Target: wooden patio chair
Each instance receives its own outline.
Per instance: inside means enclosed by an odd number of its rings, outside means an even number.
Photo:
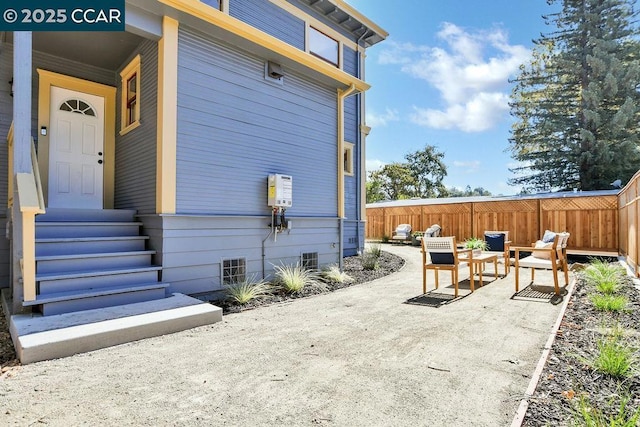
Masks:
[[[511,242],[509,239],[509,231],[484,231],[484,239],[487,244],[488,248],[486,252],[498,255],[498,259],[504,261],[504,271],[505,277],[510,271],[510,246]]]
[[[452,283],[455,288],[455,297],[458,297],[458,267],[467,265],[468,263],[460,260],[458,255],[462,253],[470,253],[472,249],[457,249],[455,236],[449,237],[423,237],[422,242],[422,262],[423,284],[423,293],[427,293],[426,278],[427,270],[434,270],[435,276],[435,288],[439,288],[439,279],[438,274],[440,270],[447,270],[451,271]]]
[[[535,269],[541,269],[552,270],[554,281],[555,294],[560,296],[560,291],[558,277],[558,271],[564,272],[565,285],[565,289],[569,284],[566,250],[567,244],[570,234],[565,232],[561,233],[554,233],[547,230],[542,240],[535,243],[530,247],[514,247],[515,253],[515,267],[516,271],[515,286],[516,293],[519,291],[519,268],[531,268],[531,283],[534,284],[534,275]],[[525,251],[532,253],[521,260],[519,255],[520,251]]]

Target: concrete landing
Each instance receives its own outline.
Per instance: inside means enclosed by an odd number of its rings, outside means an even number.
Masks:
[[[50,316],[43,316],[36,314],[19,314],[8,316],[11,334],[18,358],[24,364],[64,357],[151,337],[173,333],[217,322],[222,320],[222,309],[213,305],[182,294],[176,293],[168,298],[125,305]],[[3,305],[7,314],[7,303],[3,292]]]

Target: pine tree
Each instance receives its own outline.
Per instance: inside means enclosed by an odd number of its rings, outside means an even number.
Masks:
[[[510,182],[537,190],[546,190],[576,188],[583,190],[608,189],[612,181],[619,179],[627,181],[640,167],[640,154],[637,135],[640,112],[640,70],[638,34],[632,0],[547,0],[551,4],[562,2],[562,12],[543,17],[547,22],[553,24],[558,30],[536,40],[532,60],[521,68],[512,93],[511,112],[517,120],[512,129],[510,149],[514,158],[523,163],[512,171],[522,174]]]

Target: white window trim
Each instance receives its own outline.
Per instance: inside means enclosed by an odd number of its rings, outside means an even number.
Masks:
[[[141,83],[141,59],[139,54],[120,72],[121,80],[121,126],[120,135],[123,135],[140,126],[140,105],[141,95],[140,91]],[[128,118],[127,99],[127,90],[128,92],[127,81],[135,74],[136,76],[136,103],[134,108],[136,120],[126,126]]]
[[[347,155],[347,166],[344,171],[345,176],[354,176],[355,173],[354,168],[354,150],[355,144],[347,142],[343,142],[344,151],[343,156]],[[344,158],[343,163],[344,165]]]

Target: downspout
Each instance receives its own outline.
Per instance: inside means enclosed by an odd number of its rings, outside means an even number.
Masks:
[[[362,190],[363,184],[361,167],[362,169],[363,145],[362,130],[361,128],[364,123],[363,98],[365,93],[360,93],[357,99],[357,109],[359,116],[357,134],[357,139],[358,155],[356,161],[356,169],[357,174],[356,179],[356,231],[357,253],[361,254],[364,247],[360,248],[360,227],[362,219]],[[360,44],[368,32],[367,28],[356,41],[357,62],[356,65],[356,77],[361,80],[363,80],[362,71],[362,65],[361,48]]]
[[[338,139],[337,143],[338,149],[337,163],[338,179],[337,187],[338,193],[338,201],[337,201],[339,225],[339,267],[342,271],[343,265],[343,249],[344,245],[343,240],[343,231],[345,214],[344,199],[344,163],[343,159],[344,155],[344,99],[356,91],[355,84],[351,84],[347,90],[337,89],[338,127]]]

